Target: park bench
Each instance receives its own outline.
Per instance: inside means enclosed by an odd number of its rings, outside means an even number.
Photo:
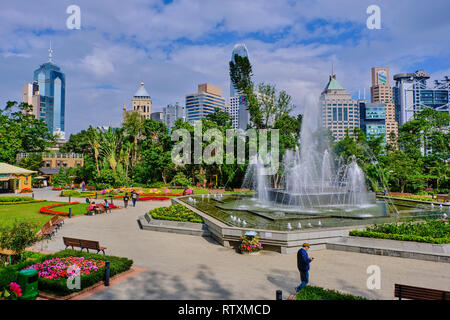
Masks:
[[[398,284],[395,284],[394,296],[399,298],[399,300],[405,299],[418,300],[450,300],[450,292],[448,291],[424,288],[411,286]]]
[[[60,216],[56,215],[51,218],[50,222],[52,226],[56,226],[57,229],[59,229],[62,225],[64,223],[64,219],[59,217]]]
[[[46,222],[41,229],[41,234],[44,236],[46,236],[51,239],[51,238],[54,234],[56,230],[56,225],[52,225],[50,222]]]
[[[436,195],[438,203],[440,199],[442,199],[444,203],[445,202],[450,201],[450,195],[442,194],[438,194]]]
[[[71,246],[73,250],[75,246],[81,249],[81,250],[86,249],[88,253],[90,248],[92,250],[97,250],[97,254],[101,251],[105,254],[106,247],[102,247],[99,245],[99,241],[88,240],[73,238],[63,237],[63,242],[66,247],[66,249]]]

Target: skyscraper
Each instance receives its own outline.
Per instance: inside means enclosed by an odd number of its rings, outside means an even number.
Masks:
[[[346,93],[346,90],[340,85],[336,79],[336,75],[332,72],[329,77],[329,81],[323,91],[320,99],[322,106],[322,123],[325,128],[329,128],[331,131],[333,136],[336,140],[340,140],[344,137],[347,130],[352,134],[354,128],[359,127],[359,113],[358,102],[352,99],[350,94]]]
[[[36,81],[32,83],[28,83],[22,86],[22,102],[23,102],[27,103],[33,107],[34,108],[26,113],[31,114],[32,114],[38,119],[40,119],[39,111],[40,109],[40,100],[39,87]]]
[[[194,93],[186,96],[186,121],[193,122],[201,119],[205,117],[209,114],[214,113],[217,108],[221,111],[225,111],[225,100],[222,96],[222,88],[213,85],[205,83],[206,84],[198,84],[198,93]]]
[[[450,112],[450,81],[448,77],[446,77],[441,81],[435,81],[435,84],[433,88],[427,86],[427,80],[431,77],[428,73],[422,70],[419,70],[414,73],[404,73],[395,75],[394,79],[396,82],[394,89],[394,97],[396,116],[399,125],[403,125],[407,121],[413,119],[417,113],[428,107],[443,112]]]
[[[372,68],[371,71],[372,84],[371,89],[371,103],[383,103],[385,106],[385,115],[386,137],[386,142],[395,142],[391,141],[391,137],[392,133],[395,137],[398,137],[398,123],[395,117],[395,105],[392,99],[392,89],[390,85],[389,78],[389,68],[385,67],[380,68]]]
[[[176,119],[183,118],[183,109],[181,105],[180,106],[178,102],[174,105],[170,104],[163,108],[163,120],[166,125],[169,129],[173,127],[175,123]]]
[[[65,124],[65,75],[62,73],[60,68],[53,63],[52,58],[53,49],[49,48],[49,62],[42,64],[39,68],[34,71],[34,80],[37,84],[40,97],[39,118],[45,121],[50,132],[54,134],[58,134],[61,138],[64,138]]]

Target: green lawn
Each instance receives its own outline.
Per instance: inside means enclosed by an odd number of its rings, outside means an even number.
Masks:
[[[37,224],[37,225],[41,226],[47,222],[51,219],[51,215],[44,215],[39,213],[39,209],[44,206],[46,206],[59,202],[47,201],[45,202],[29,203],[25,204],[5,205],[0,206],[0,227],[9,226],[13,225],[15,218],[19,221],[25,221]]]
[[[69,212],[69,208],[73,209],[71,211],[73,216],[78,215],[82,215],[86,213],[86,207],[90,206],[89,205],[85,203],[81,203],[77,204],[68,205],[57,207],[53,209],[52,210],[64,212]],[[98,201],[96,201],[96,203],[101,203]]]

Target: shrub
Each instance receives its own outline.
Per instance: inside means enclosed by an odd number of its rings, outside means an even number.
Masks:
[[[352,230],[349,235],[356,236],[387,239],[431,243],[439,244],[450,243],[450,225],[445,221],[438,219],[432,219],[424,222],[412,223],[414,222],[394,223],[389,223],[367,227],[365,231]]]
[[[165,220],[179,221],[186,222],[203,223],[203,219],[192,211],[180,204],[175,204],[177,205],[172,205],[168,207],[162,207],[153,209],[149,213],[154,219]]]
[[[37,226],[28,222],[21,222],[15,221],[11,227],[3,227],[0,231],[0,248],[15,251],[18,253],[22,253],[25,249],[27,247],[31,245],[35,242],[39,240],[34,231],[37,227]]]
[[[191,178],[187,178],[184,173],[180,172],[178,172],[173,178],[171,182],[172,184],[181,186],[186,187],[192,185],[192,180]]]
[[[367,300],[367,298],[356,296],[349,294],[342,293],[338,291],[312,286],[306,286],[301,289],[297,295],[296,300]]]

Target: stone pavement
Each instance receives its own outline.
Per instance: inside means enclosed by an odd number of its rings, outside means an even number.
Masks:
[[[285,299],[299,283],[299,276],[296,266],[296,254],[282,254],[264,251],[258,256],[239,255],[233,249],[223,247],[210,238],[142,230],[138,228],[137,219],[151,208],[170,205],[170,201],[147,201],[137,203],[135,208],[113,210],[111,214],[105,214],[93,216],[80,216],[69,219],[52,240],[37,244],[34,248],[47,251],[58,251],[64,249],[62,236],[76,237],[100,241],[101,246],[107,246],[106,254],[128,257],[134,260],[134,265],[149,269],[136,276],[89,297],[89,299],[274,299],[276,290],[281,289]],[[450,290],[450,277],[448,271],[448,264],[410,259],[327,250],[309,252],[315,259],[311,265],[310,284],[377,299],[393,299],[394,283],[406,284],[438,289]],[[369,265],[378,265],[381,269],[381,290],[369,290],[365,284],[369,275],[366,271]],[[36,198],[44,197],[56,201],[58,192],[44,190],[35,194]]]

